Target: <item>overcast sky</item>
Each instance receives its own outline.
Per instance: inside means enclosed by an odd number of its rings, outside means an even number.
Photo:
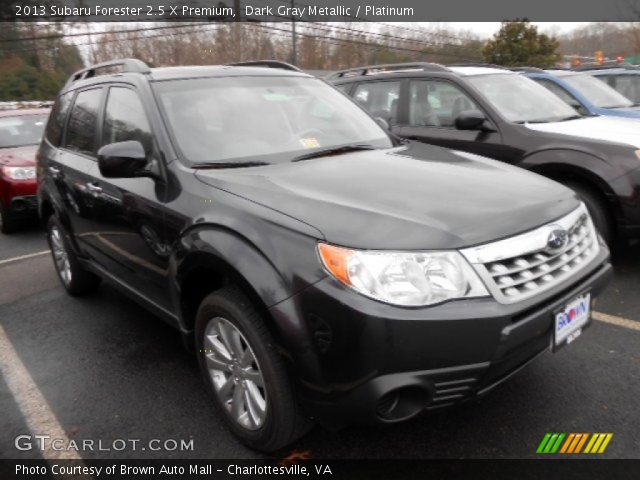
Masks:
[[[448,25],[457,30],[467,30],[475,33],[484,38],[488,38],[498,31],[500,27],[500,22],[449,22],[444,25]],[[548,32],[558,34],[560,34],[568,32],[579,26],[586,24],[586,22],[531,22],[538,26],[540,31],[545,33]]]

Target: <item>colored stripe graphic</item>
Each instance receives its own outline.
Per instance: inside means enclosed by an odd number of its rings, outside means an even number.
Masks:
[[[560,447],[562,441],[565,437],[565,435],[564,433],[560,433],[555,443],[551,449],[549,453],[555,454],[558,450]]]
[[[613,434],[609,433],[599,433],[594,435],[588,446],[584,453],[588,453],[592,454],[599,453],[603,453],[611,440]]]
[[[570,454],[574,453],[577,446],[580,441],[581,441],[583,434],[578,433],[577,435],[576,433],[574,439],[567,452],[569,454]]]
[[[613,434],[611,433],[607,433],[605,438],[603,442],[600,447],[599,451],[596,453],[604,453],[605,450],[611,440],[613,436]]]
[[[548,432],[543,438],[537,449],[536,453],[540,453],[539,454],[544,452],[544,449],[551,436],[550,432],[549,434]]]
[[[564,438],[566,434],[564,433],[546,433],[539,445],[537,449],[537,453],[552,454],[556,453],[560,447]]]
[[[589,435],[588,433],[584,433],[583,435],[582,433],[582,437],[575,449],[574,453],[580,453]]]
[[[590,453],[592,448],[595,443],[597,439],[597,434],[594,434],[591,438],[585,450],[585,453]]]
[[[558,435],[557,433],[553,433],[546,446],[543,453],[552,453],[551,450],[554,445]]]
[[[604,453],[613,436],[613,433],[568,433],[570,434],[550,432],[545,434],[538,447],[535,453],[542,454],[553,454],[557,453],[564,454],[578,454],[582,453],[589,454],[597,454]]]
[[[588,453],[596,453],[598,450],[603,440],[606,435],[604,434],[598,434],[598,435],[597,439],[590,452]]]
[[[575,433],[570,433],[561,449],[559,453],[563,454],[566,453],[567,450],[570,445],[573,441],[575,437]]]

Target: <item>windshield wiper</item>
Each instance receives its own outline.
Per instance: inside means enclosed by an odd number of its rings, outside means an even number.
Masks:
[[[550,120],[520,120],[522,121],[517,121],[513,123],[520,124],[535,124],[550,123]]]
[[[270,165],[269,163],[260,161],[247,161],[243,162],[220,162],[200,163],[192,165],[192,169],[213,169],[236,168],[242,168],[260,166]]]
[[[558,122],[561,122],[573,120],[582,118],[585,116],[581,115],[577,114],[578,115],[573,115],[559,119]]]
[[[520,124],[542,124],[549,123],[560,122],[584,118],[584,116],[582,115],[577,114],[566,117],[558,119],[545,119],[529,120],[517,121],[513,123]]]
[[[301,155],[293,159],[292,162],[296,162],[305,160],[310,159],[346,153],[357,151],[370,150],[374,150],[377,148],[373,145],[361,144],[354,144],[350,145],[346,145],[338,147],[334,147],[316,151]]]

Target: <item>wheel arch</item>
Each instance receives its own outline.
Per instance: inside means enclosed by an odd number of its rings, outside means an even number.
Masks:
[[[528,155],[524,160],[522,166],[534,172],[563,184],[572,183],[577,183],[599,195],[617,224],[622,214],[621,207],[614,191],[606,179],[610,167],[605,161],[594,155],[576,150],[559,149],[541,151]]]
[[[187,232],[181,239],[179,248],[174,252],[171,263],[173,271],[175,298],[179,312],[180,327],[185,335],[190,336],[193,331],[196,313],[201,302],[210,293],[228,285],[234,285],[244,293],[264,315],[267,320],[267,327],[275,334],[279,330],[274,319],[269,312],[269,308],[293,294],[292,286],[263,252],[246,238],[225,228],[204,226]]]
[[[268,312],[268,306],[252,284],[230,264],[224,260],[209,253],[198,252],[185,259],[188,264],[182,267],[179,276],[176,280],[178,291],[181,328],[185,334],[191,334],[194,328],[197,311],[204,298],[211,293],[229,285],[234,285],[242,291],[262,313],[266,314],[265,318],[271,318]],[[275,328],[272,322],[268,322],[270,331]]]

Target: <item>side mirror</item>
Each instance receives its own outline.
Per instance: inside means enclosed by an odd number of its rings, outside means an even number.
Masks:
[[[375,117],[375,121],[384,129],[387,131],[391,130],[390,129],[390,125],[389,122],[385,119],[381,117]]]
[[[98,164],[100,172],[105,178],[131,178],[138,177],[153,176],[149,168],[149,162],[143,146],[139,141],[124,141],[105,145],[98,150]]]
[[[484,113],[478,110],[468,110],[460,113],[455,119],[455,127],[459,130],[481,130],[486,120]]]

